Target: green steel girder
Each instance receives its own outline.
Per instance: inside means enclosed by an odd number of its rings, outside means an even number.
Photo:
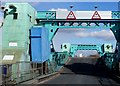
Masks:
[[[115,26],[116,23],[120,22],[120,20],[118,19],[106,19],[98,20],[84,19],[71,20],[61,19],[57,20],[59,19],[49,20],[42,20],[36,19],[38,25],[44,26],[46,24],[50,24],[52,26],[58,26],[60,28],[102,28],[100,27],[109,28],[113,28],[111,27]]]
[[[117,69],[118,65],[118,54],[112,53],[108,52],[110,53],[105,53],[103,57],[105,57],[103,59],[106,66],[111,70],[117,70],[118,72],[118,67]]]
[[[116,27],[116,23],[117,25],[120,21],[119,18],[120,20],[120,11],[111,11],[112,19],[103,19],[99,20],[85,19],[68,20],[64,19],[56,19],[56,11],[38,11],[37,14],[37,19],[36,17],[37,25],[38,25],[46,27],[49,29],[49,40],[52,41],[52,39],[59,28],[61,29],[65,29],[66,27],[66,29],[71,28],[106,28],[104,29]]]
[[[64,62],[65,64],[68,59],[69,55],[69,53],[67,52],[53,52],[52,54],[51,52],[50,62],[55,64],[53,67],[54,70],[58,71],[64,64]]]
[[[73,58],[75,54],[78,50],[96,50],[100,55],[101,57],[103,55],[103,51],[101,47],[103,46],[101,45],[91,45],[79,44],[81,45],[77,44],[71,44],[71,46],[70,53]]]
[[[37,14],[37,18],[44,19],[48,19],[46,20],[51,19],[56,19],[56,11],[38,11]]]
[[[112,11],[112,19],[120,19],[120,11]]]
[[[52,39],[59,28],[60,29],[64,29],[67,28],[65,29],[72,28],[105,28],[106,29],[115,27],[119,24],[120,20],[118,19],[106,19],[98,20],[84,19],[70,20],[61,19],[57,20],[59,19],[46,20],[42,20],[36,19],[37,23],[37,25],[44,26],[42,27],[47,27],[49,30],[49,40],[52,41]]]
[[[55,53],[51,53],[51,57],[50,61],[57,61],[57,59],[61,60],[62,59],[63,60],[65,58],[62,58],[68,56],[68,52],[53,52]]]
[[[112,32],[113,32],[116,39],[119,44],[120,42],[120,22],[116,23],[116,25],[114,27],[110,28]]]
[[[46,20],[51,19],[56,19],[56,11],[38,11],[37,14],[37,18],[40,19],[45,19],[43,20],[48,19]],[[112,19],[120,19],[120,11],[111,11]]]
[[[67,43],[63,43],[61,46],[62,52],[67,52],[71,55],[70,56],[74,57],[75,53],[79,50],[96,50],[100,55],[100,57],[104,55],[106,53],[112,53],[113,52],[113,48],[112,44],[108,43],[106,43],[102,45],[98,44],[100,45],[96,45],[82,44],[73,44]]]
[[[52,23],[52,25],[49,21],[49,23],[42,23],[42,25],[40,26],[48,28],[49,32],[49,41],[51,41],[51,43],[54,36],[58,30],[59,29],[57,25],[56,24],[58,23]],[[36,24],[36,26],[37,26],[37,25]]]

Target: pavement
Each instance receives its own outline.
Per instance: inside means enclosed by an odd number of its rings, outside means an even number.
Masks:
[[[105,68],[103,64],[102,66],[102,62],[100,58],[91,58],[87,57],[89,58],[71,58],[71,60],[66,64],[64,66],[60,72],[60,74],[59,75],[55,77],[50,79],[43,82],[40,82],[37,84],[50,85],[52,84],[53,85],[55,84],[65,86],[69,84],[70,85],[76,84],[77,85],[95,85],[99,86],[108,85],[113,86],[120,85],[119,83],[110,77],[108,73],[107,73]]]

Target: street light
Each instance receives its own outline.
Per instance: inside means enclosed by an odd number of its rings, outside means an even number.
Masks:
[[[97,12],[97,10],[98,6],[96,4],[94,7]]]
[[[75,6],[71,5],[70,5],[70,9],[72,12],[72,8]]]

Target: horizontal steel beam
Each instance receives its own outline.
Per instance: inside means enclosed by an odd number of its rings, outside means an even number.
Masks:
[[[97,20],[96,18],[96,20],[90,19],[79,19],[73,20],[59,19],[51,19],[47,20],[41,19],[36,19],[37,21],[42,22],[120,22],[120,19],[101,19]]]

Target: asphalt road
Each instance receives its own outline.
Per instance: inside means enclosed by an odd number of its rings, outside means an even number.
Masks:
[[[107,85],[111,86],[118,85],[118,83],[112,79],[108,75],[106,72],[106,70],[102,64],[101,66],[101,60],[97,58],[73,58],[68,62],[68,64],[63,66],[65,67],[60,71],[60,75],[57,76],[47,81],[40,83],[43,84],[59,84],[63,86],[67,84],[71,85],[75,84],[90,85],[90,84],[93,85],[102,86]]]

